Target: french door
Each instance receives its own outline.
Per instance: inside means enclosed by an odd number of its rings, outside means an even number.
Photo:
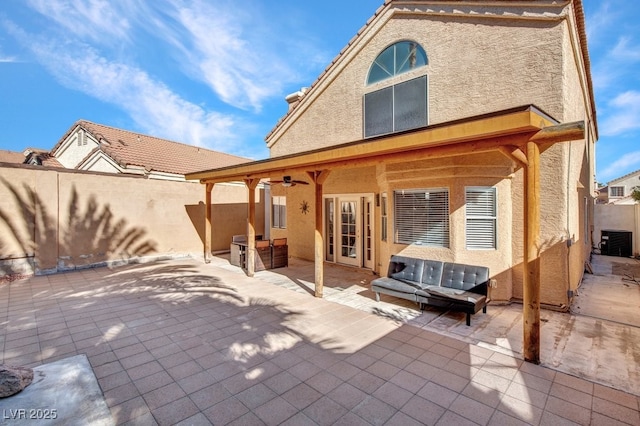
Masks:
[[[373,225],[374,221],[373,214],[373,197],[369,195],[364,196],[340,195],[340,196],[325,197],[325,254],[326,260],[348,265],[373,269]]]

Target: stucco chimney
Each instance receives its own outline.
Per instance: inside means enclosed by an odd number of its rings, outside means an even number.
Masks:
[[[308,89],[307,87],[303,87],[298,91],[287,96],[285,98],[289,106],[289,111],[291,111],[300,101]]]

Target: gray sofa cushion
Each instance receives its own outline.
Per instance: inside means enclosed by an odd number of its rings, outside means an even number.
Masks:
[[[480,284],[488,282],[489,278],[489,270],[487,267],[450,263],[444,263],[441,286],[444,287],[462,290],[468,290]]]
[[[426,287],[428,288],[415,291],[417,296],[426,298],[435,297],[439,297],[457,301],[458,302],[467,303],[475,306],[478,305],[484,305],[487,296],[480,294],[452,288],[433,286]]]
[[[392,278],[386,277],[381,277],[371,281],[371,288],[374,292],[380,289],[387,290],[391,290],[396,292],[410,294],[414,294],[419,287],[410,283],[406,283]]]
[[[425,260],[421,259],[411,258],[403,256],[397,256],[393,255],[389,265],[388,277],[401,281],[410,283],[419,284],[422,280],[424,265]]]
[[[425,260],[423,269],[422,278],[420,283],[420,287],[423,288],[427,286],[439,286],[442,278],[443,270],[444,263],[439,261],[429,260]]]

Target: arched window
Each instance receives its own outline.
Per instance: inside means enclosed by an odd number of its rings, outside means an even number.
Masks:
[[[364,125],[363,134],[365,138],[394,133],[423,127],[428,125],[427,91],[428,87],[428,81],[426,73],[405,81],[393,80],[386,86],[364,94]],[[404,40],[396,43],[388,47],[379,54],[371,66],[367,78],[367,85],[379,82],[427,65],[427,57],[423,48],[415,42]]]
[[[425,51],[418,43],[411,41],[400,41],[388,47],[377,56],[370,69],[367,79],[367,84],[372,84],[383,80],[409,71],[427,64],[427,57]]]

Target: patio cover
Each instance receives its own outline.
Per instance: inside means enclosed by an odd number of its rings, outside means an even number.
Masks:
[[[540,221],[540,153],[556,143],[584,139],[584,121],[561,124],[533,105],[522,107],[429,126],[412,130],[285,156],[186,174],[186,180],[198,180],[206,186],[205,260],[209,260],[211,243],[211,192],[215,183],[235,181],[244,181],[249,190],[248,224],[247,228],[248,242],[247,274],[253,277],[255,250],[255,190],[261,179],[280,178],[284,175],[305,172],[315,184],[315,295],[322,298],[323,286],[323,256],[322,209],[323,183],[332,170],[367,166],[379,163],[393,163],[499,151],[524,169],[524,258],[529,260],[524,262],[523,304],[524,352],[526,361],[539,363],[540,323],[540,265],[536,244],[539,237]]]

